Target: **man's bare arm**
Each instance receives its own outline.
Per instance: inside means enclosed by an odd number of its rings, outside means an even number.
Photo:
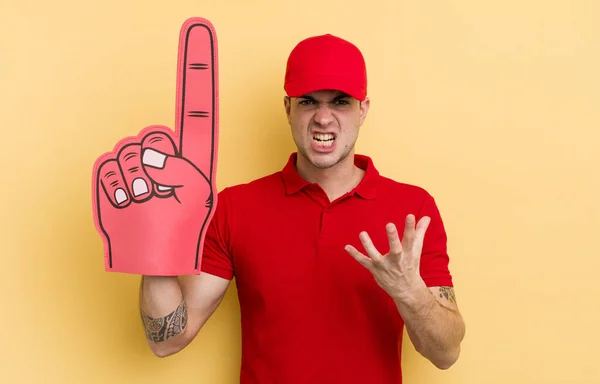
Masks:
[[[459,312],[453,287],[432,287],[428,288],[423,284],[421,288],[417,289],[410,295],[404,296],[402,300],[395,300],[398,309],[405,322],[407,332],[417,351],[432,362],[435,366],[441,369],[447,369],[453,365],[460,355],[460,346],[465,334],[465,324]]]
[[[178,352],[187,346],[191,342],[208,319],[214,312],[222,300],[229,285],[229,280],[203,273],[195,275],[176,277],[164,276],[143,276],[140,286],[140,313],[148,344],[155,355],[161,357],[165,357]]]
[[[182,299],[176,309],[176,310],[164,317],[152,318],[142,311],[141,314],[145,332],[146,332],[146,338],[150,341],[157,342],[161,342],[178,335],[185,330],[187,323],[187,310],[184,299]]]
[[[423,216],[417,223],[414,215],[410,214],[406,216],[404,235],[401,242],[396,226],[390,222],[386,226],[390,252],[384,255],[379,252],[366,232],[361,232],[358,237],[369,256],[363,254],[350,244],[346,246],[347,252],[357,261],[372,273],[378,285],[390,295],[405,323],[407,331],[417,350],[437,367],[441,369],[446,369],[453,365],[459,356],[461,343],[465,333],[465,325],[457,307],[453,288],[449,287],[428,288],[420,273],[420,262],[425,232],[432,218]]]

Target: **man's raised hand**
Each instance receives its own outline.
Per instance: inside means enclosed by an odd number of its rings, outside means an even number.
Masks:
[[[420,219],[415,227],[415,216],[411,214],[406,217],[404,233],[401,241],[396,227],[393,223],[388,223],[385,228],[389,244],[389,252],[383,256],[375,247],[368,234],[364,231],[359,234],[360,240],[368,255],[368,257],[351,245],[345,246],[346,251],[358,262],[371,272],[379,286],[395,299],[401,300],[416,289],[420,289],[424,285],[420,273],[420,261],[425,233],[430,223],[430,218],[426,216]]]

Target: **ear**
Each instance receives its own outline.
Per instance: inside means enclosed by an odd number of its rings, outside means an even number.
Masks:
[[[289,123],[290,118],[291,106],[291,99],[288,95],[284,96],[284,104],[285,112]]]
[[[367,116],[370,106],[370,99],[367,97],[362,101],[360,103],[360,125],[362,126]]]

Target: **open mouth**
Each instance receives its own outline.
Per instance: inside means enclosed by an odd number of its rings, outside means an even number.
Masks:
[[[313,135],[313,140],[317,146],[324,147],[330,147],[333,143],[335,139],[334,135],[332,134],[317,134]]]

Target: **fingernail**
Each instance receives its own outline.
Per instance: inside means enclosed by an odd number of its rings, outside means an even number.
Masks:
[[[163,185],[158,185],[158,187],[157,187],[159,191],[167,191],[171,190],[171,187],[161,186]]]
[[[163,169],[166,159],[166,155],[163,154],[152,149],[146,149],[144,152],[142,161],[144,165],[147,165],[156,168]]]
[[[148,192],[148,187],[144,179],[140,178],[138,178],[134,180],[133,185],[133,190],[134,196],[138,196]]]
[[[115,191],[115,199],[117,203],[118,204],[120,204],[128,199],[127,198],[125,191],[122,189],[120,188]]]

